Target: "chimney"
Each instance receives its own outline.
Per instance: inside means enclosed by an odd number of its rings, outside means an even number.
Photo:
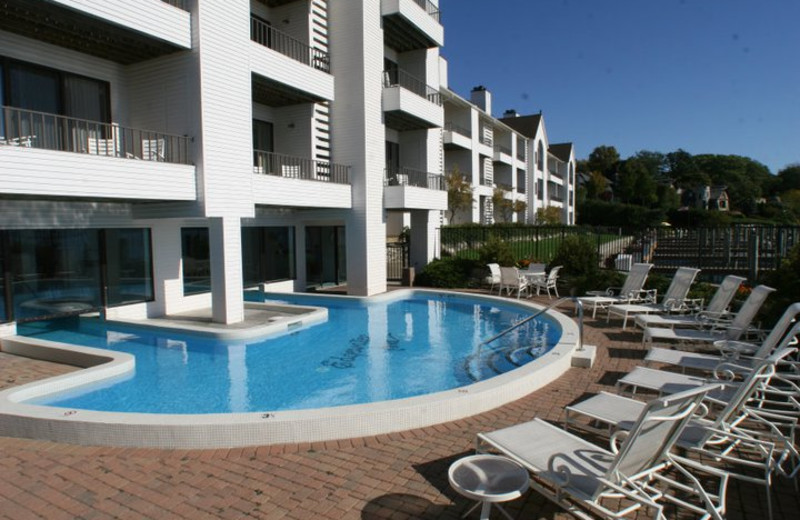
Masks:
[[[518,112],[514,109],[508,109],[503,113],[503,118],[512,118],[519,117],[519,116]]]
[[[471,94],[470,101],[477,106],[487,113],[491,115],[491,94],[484,86],[480,85],[472,88]]]

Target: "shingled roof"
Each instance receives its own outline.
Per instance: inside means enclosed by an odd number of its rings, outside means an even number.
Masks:
[[[547,150],[559,159],[565,162],[569,161],[573,146],[573,143],[566,143],[551,144]]]
[[[537,136],[538,131],[542,117],[542,113],[530,115],[500,118],[500,121],[526,137],[533,139]]]

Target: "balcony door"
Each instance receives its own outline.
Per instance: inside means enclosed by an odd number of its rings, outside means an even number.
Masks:
[[[270,160],[270,155],[274,150],[274,142],[273,123],[254,119],[252,123],[253,131],[253,140],[254,166],[258,169],[260,169],[260,173],[275,173],[269,168]]]
[[[342,285],[346,282],[346,255],[345,226],[307,226],[306,231],[306,286],[311,289]]]

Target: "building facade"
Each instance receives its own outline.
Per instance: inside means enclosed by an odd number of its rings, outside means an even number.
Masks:
[[[471,209],[449,212],[450,222],[456,224],[469,222],[487,224],[506,222],[535,223],[540,210],[550,207],[558,207],[560,223],[574,224],[575,158],[572,143],[549,144],[542,113],[522,117],[513,110],[506,110],[502,118],[492,117],[492,95],[483,85],[471,90],[469,101],[443,86],[442,93],[445,103],[445,124],[443,136],[446,172],[457,171],[469,180],[473,190],[473,203]]]
[[[7,323],[93,310],[132,318],[175,313],[211,306],[214,321],[233,324],[244,319],[242,290],[253,287],[277,291],[299,291],[344,284],[351,295],[372,295],[386,290],[386,237],[397,222],[411,226],[411,264],[423,267],[435,254],[435,236],[448,202],[443,174],[446,166],[446,69],[438,53],[445,39],[437,0],[136,0],[10,0],[0,3],[0,245],[0,322]],[[531,200],[530,179],[521,190],[520,171],[529,171],[529,154],[521,161],[512,125],[499,124],[498,149],[487,148],[489,158],[500,157],[495,178],[514,198]]]

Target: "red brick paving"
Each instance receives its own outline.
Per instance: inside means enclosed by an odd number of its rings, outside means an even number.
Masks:
[[[421,429],[346,441],[214,450],[165,450],[78,446],[23,439],[0,438],[0,519],[178,519],[199,520],[208,518],[311,519],[458,519],[470,504],[450,489],[446,475],[450,463],[473,450],[476,433],[521,422],[537,416],[550,420],[561,420],[563,407],[589,393],[611,388],[618,374],[627,371],[640,362],[642,352],[638,335],[600,321],[587,320],[586,343],[599,345],[597,362],[592,369],[572,369],[551,385],[509,405],[467,419]],[[0,354],[0,389],[74,370],[70,367]],[[758,519],[766,517],[763,489],[733,481],[729,488],[729,519]],[[515,518],[564,519],[571,517],[532,491],[521,499],[508,504],[507,508]],[[775,486],[775,520],[799,518],[800,501],[791,484],[779,479]]]

